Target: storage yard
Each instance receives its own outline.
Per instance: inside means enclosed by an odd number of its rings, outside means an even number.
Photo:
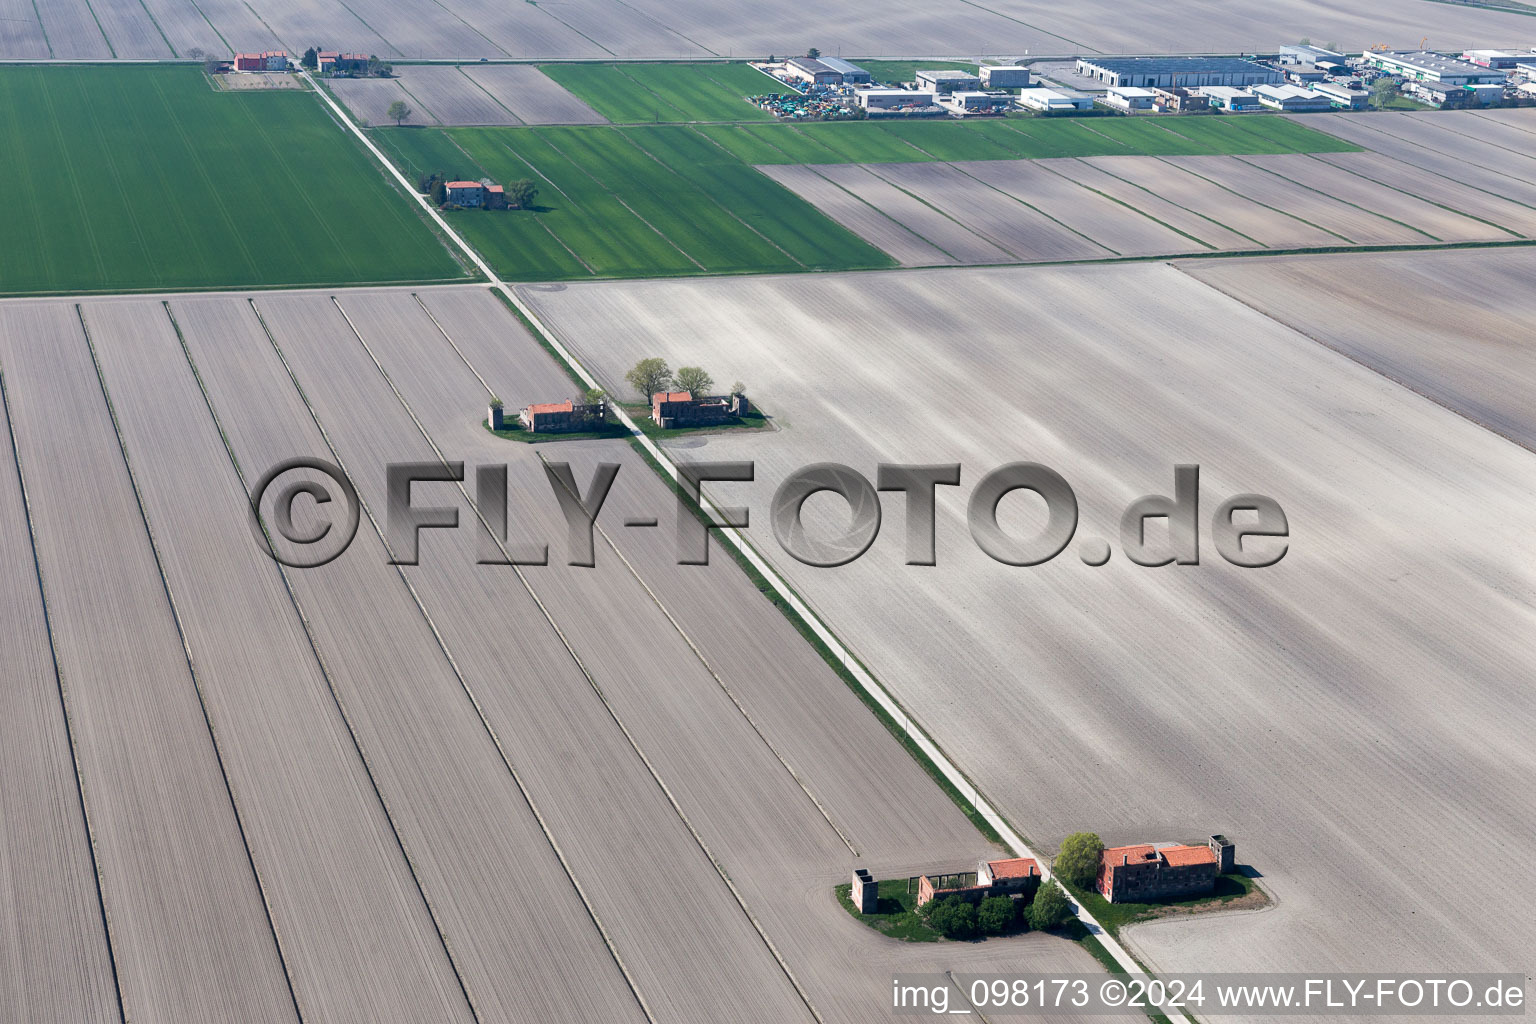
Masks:
[[[872,474],[876,460],[963,463],[962,488],[939,488],[938,567],[904,567],[896,522],[858,562],[829,571],[791,561],[754,525],[753,542],[1009,817],[1046,848],[1088,820],[1109,840],[1130,841],[1179,821],[1220,820],[1242,834],[1278,904],[1264,913],[1140,926],[1127,937],[1157,969],[1300,970],[1319,962],[1371,971],[1406,962],[1516,963],[1536,935],[1519,902],[1480,902],[1477,878],[1447,874],[1421,885],[1424,837],[1446,835],[1508,862],[1536,826],[1525,792],[1536,769],[1525,740],[1536,719],[1527,677],[1536,583],[1528,452],[1271,319],[1286,316],[1283,301],[1259,314],[1168,265],[1135,265],[587,285],[521,289],[543,321],[610,385],[642,353],[688,364],[730,337],[733,361],[760,392],[782,397],[780,432],[749,439],[720,435],[678,458],[756,459],[756,483],[710,486],[718,502],[761,510],[791,470],[827,458]],[[1103,570],[1081,565],[1073,547],[1046,566],[1012,570],[981,555],[964,531],[966,482],[1013,458],[1040,461],[1067,476],[1083,508],[1079,536],[1104,535],[1136,494],[1171,493],[1173,462],[1201,463],[1205,502],[1250,489],[1276,496],[1295,530],[1289,556],[1261,574],[1206,561],[1200,567],[1141,569],[1116,556]],[[1407,322],[1443,293],[1380,279],[1381,288],[1318,314],[1360,334],[1385,293]],[[1450,325],[1459,307],[1490,340],[1530,316],[1527,290],[1497,292],[1505,313],[1483,314],[1467,299],[1430,322]],[[1352,259],[1328,256],[1302,264],[1348,278]],[[1532,270],[1523,253],[1487,258],[1510,261],[1508,281]],[[1023,507],[1003,513],[1011,528],[1028,532],[1033,516]],[[1312,304],[1320,284],[1288,293]]]

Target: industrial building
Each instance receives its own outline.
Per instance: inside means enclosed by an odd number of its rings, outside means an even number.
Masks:
[[[1031,73],[1028,68],[1016,65],[984,65],[979,68],[978,74],[983,89],[1003,89],[1026,88],[1031,85]]]
[[[1200,91],[1209,99],[1211,108],[1234,113],[1257,111],[1262,107],[1257,97],[1251,90],[1225,86],[1205,86]]]
[[[1002,113],[1013,106],[1014,98],[1010,93],[975,91],[957,91],[938,101],[953,112],[959,114],[991,114]]]
[[[1364,65],[1413,81],[1437,83],[1448,86],[1459,86],[1483,84],[1503,84],[1506,78],[1505,71],[1453,59],[1428,51],[1393,51],[1381,52],[1367,51],[1361,55]]]
[[[1336,109],[1357,110],[1366,109],[1369,103],[1369,93],[1363,90],[1353,89],[1338,82],[1323,82],[1312,85],[1313,91],[1328,98],[1332,107]]]
[[[929,88],[940,95],[960,91],[979,91],[982,84],[979,76],[963,71],[947,69],[919,69],[915,72],[917,85],[921,88]]]
[[[1075,72],[1113,87],[1175,88],[1182,87],[1191,89],[1209,85],[1218,85],[1242,87],[1260,84],[1277,84],[1285,80],[1282,71],[1246,59],[1223,57],[1132,57],[1128,58],[1078,58]]]
[[[821,60],[807,57],[795,57],[787,60],[784,65],[785,73],[792,78],[798,79],[812,85],[831,86],[842,84],[842,74]]]
[[[841,75],[841,84],[850,85],[866,85],[872,83],[872,76],[870,72],[848,61],[833,57],[822,57],[819,62]]]
[[[1018,102],[1021,107],[1047,113],[1054,113],[1078,110],[1091,110],[1094,98],[1086,94],[1067,90],[1040,88],[1022,89],[1018,97]]]
[[[1286,68],[1284,74],[1287,81],[1299,85],[1306,85],[1326,81],[1329,77],[1328,72],[1312,64],[1296,64]]]
[[[1235,846],[1223,836],[1212,836],[1207,845],[1147,844],[1109,848],[1102,852],[1095,888],[1111,903],[1144,902],[1201,895],[1213,892],[1218,875],[1235,868]]]
[[[1277,62],[1282,65],[1332,63],[1343,63],[1345,59],[1344,55],[1328,49],[1307,44],[1297,44],[1295,45],[1283,45],[1278,48]]]
[[[1259,85],[1252,90],[1262,106],[1272,109],[1292,113],[1331,110],[1334,104],[1329,96],[1319,92],[1293,85]]]
[[[887,113],[908,113],[918,111],[934,111],[938,109],[935,105],[936,95],[931,91],[890,88],[871,88],[857,91],[856,102],[872,115]]]
[[[1506,70],[1514,69],[1521,63],[1536,60],[1536,53],[1525,51],[1512,52],[1496,50],[1481,49],[1465,51],[1461,56],[1462,61],[1491,69]]]
[[[1439,82],[1409,80],[1402,85],[1403,93],[1415,99],[1439,108],[1450,109],[1493,105],[1503,100],[1505,84],[1480,84],[1456,85]]]
[[[1110,87],[1102,100],[1108,106],[1128,113],[1140,110],[1152,110],[1155,93],[1151,90],[1138,87]]]

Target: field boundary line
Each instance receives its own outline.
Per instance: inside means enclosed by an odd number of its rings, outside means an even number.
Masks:
[[[232,55],[236,51],[230,45],[227,39],[213,22],[208,17],[206,13],[202,8],[198,0],[188,0],[213,33],[219,38],[221,42]]]
[[[1109,252],[1114,258],[1121,258],[1127,254],[1112,248],[1106,243],[1100,241],[1054,216],[1046,210],[1031,203],[1019,196],[972,174],[954,162],[948,165],[956,171],[1007,198],[1011,199],[1032,210],[1078,237]]]
[[[1436,145],[1428,144],[1396,134],[1376,125],[1365,125],[1369,130],[1396,140],[1416,149],[1424,149],[1441,156],[1464,162],[1486,171],[1527,185],[1536,184],[1536,176],[1529,178],[1493,167],[1469,158],[1465,152],[1450,152]],[[1486,142],[1449,129],[1445,129],[1456,135],[1476,141]],[[1530,156],[1514,150],[1506,150],[1520,156]],[[1504,151],[1505,147],[1491,143],[1486,143]],[[1406,114],[1412,112],[1396,111],[1392,113]]]
[[[1161,156],[1155,156],[1151,158],[1161,161],[1169,167],[1197,178],[1223,191],[1281,215],[1295,220],[1340,239],[1350,246],[1358,246],[1360,242],[1333,230],[1312,222],[1298,215],[1260,201],[1252,196],[1248,196],[1190,168],[1181,167]]]
[[[1188,207],[1137,182],[1114,173],[1109,169],[1096,164],[1088,163],[1088,158],[1074,157],[1074,159],[1093,169],[1097,170],[1153,197],[1158,198],[1218,227],[1249,240],[1261,249],[1272,249],[1259,240],[1193,208]],[[1216,251],[1228,251],[1217,248]]]
[[[141,7],[165,43],[173,58],[179,58],[181,56],[169,39],[161,25],[147,5],[145,0],[138,0]]]
[[[485,94],[495,105],[504,111],[516,121],[519,127],[527,124],[517,113],[509,108],[497,97],[467,73],[461,65],[453,65],[454,70],[464,79],[481,92]]]
[[[915,201],[927,207],[939,215],[949,220],[962,230],[992,245],[1004,253],[1013,257],[1013,262],[1017,263],[1029,261],[989,233],[964,223],[926,198],[878,173],[874,168],[886,165],[874,164],[861,164],[862,167],[879,180],[905,194]]]
[[[106,945],[120,1020],[127,1022],[128,1018],[123,996],[110,915],[106,906],[104,875],[98,852],[95,830],[91,824],[90,806],[79,758],[67,687],[58,660],[56,639],[47,594],[47,588],[37,548],[33,511],[15,433],[4,372],[0,368],[0,407],[3,411],[27,526],[27,535],[38,587],[39,599],[49,643],[49,654],[59,698],[82,815],[82,824],[92,865],[98,906],[104,930],[103,937]]]
[[[1447,241],[1427,231],[1414,225],[1371,209],[1289,177],[1262,165],[1254,163],[1245,157],[1268,154],[1234,154],[1231,158],[1264,173],[1272,175],[1289,184],[1343,204],[1398,225],[1425,236],[1437,244]]]
[[[378,783],[371,760],[356,732],[345,702],[337,691],[332,674],[313,632],[313,624],[293,588],[288,567],[275,562],[278,574],[335,706],[344,724],[403,858],[429,915],[471,1012],[479,1021],[479,1014],[467,985],[462,976],[450,942],[438,918],[436,909],[421,880],[416,863],[399,831],[394,814]],[[248,491],[248,483],[198,367],[168,300],[162,300],[161,304],[171,324],[185,359],[193,375],[241,488]],[[271,543],[265,522],[261,521],[263,533]]]
[[[1099,196],[1108,201],[1117,204],[1201,245],[1214,252],[1220,251],[1219,247],[1164,221],[1150,213],[1118,198],[1063,174],[1043,161],[1038,161],[1044,170],[1059,177],[1063,180]]]
[[[960,265],[964,262],[953,254],[919,232],[914,228],[905,224],[886,211],[875,205],[819,171],[817,167],[829,165],[804,165],[813,174],[888,221],[895,227],[906,232],[949,258],[956,265]]]
[[[499,736],[486,717],[463,672],[415,587],[404,573],[403,566],[395,565],[396,573],[435,639],[438,647],[496,749],[503,764],[517,786],[524,801],[534,816],[573,887],[603,939],[647,1019],[656,1024],[655,1019],[569,863],[563,850],[551,831],[547,822],[506,753]],[[252,298],[250,306],[263,331],[336,463],[347,477],[351,476],[275,338]],[[386,553],[391,553],[387,540],[366,501],[359,492],[358,503]],[[350,320],[337,304],[337,308],[350,326]]]
[[[971,789],[973,807],[1019,856],[1032,857],[1039,862],[1042,878],[1051,878],[1050,864],[1036,853],[1002,816],[872,674],[855,659],[848,663],[848,670],[957,790]],[[518,295],[422,196],[413,192],[404,176],[354,123],[344,122],[378,160],[486,276],[490,283],[535,329],[568,370],[593,389],[601,385]],[[823,621],[795,593],[773,567],[733,528],[717,531],[747,560],[781,598],[835,655],[847,660],[849,651]],[[1091,936],[1097,939],[1126,973],[1142,973],[1142,967],[1112,935],[1068,893],[1068,902]],[[676,485],[683,478],[676,464],[641,430],[621,407],[615,407],[616,416],[631,432],[634,439]],[[702,503],[710,512],[718,511],[701,490]],[[340,111],[333,99],[322,92],[323,99],[340,115]]]
[[[1513,239],[1527,240],[1527,236],[1480,216],[1405,190],[1344,165],[1325,160],[1317,154],[1303,154],[1309,158],[1328,167],[1338,170],[1411,198],[1427,203],[1463,217],[1480,222],[1511,235]],[[1515,205],[1525,205],[1510,197],[1501,197],[1485,191],[1483,194],[1503,199]],[[1484,191],[1462,182],[1454,183],[1474,191]]]
[[[108,47],[112,57],[114,60],[119,58],[111,39],[107,34],[99,19],[90,0],[84,0],[88,10],[89,10],[97,27]]]
[[[124,471],[127,476],[173,624],[181,642],[183,655],[235,821],[257,891],[260,897],[297,1021],[302,1023],[305,1018],[281,936],[274,918],[270,899],[247,834],[245,822],[225,760],[218,734],[209,711],[193,653],[170,581],[166,575],[160,549],[131,461],[116,412],[81,304],[75,303],[74,308],[104,403],[112,425]]]
[[[35,18],[44,42],[48,50],[50,59],[55,58],[55,52],[43,21],[38,4],[39,0],[31,0]]]

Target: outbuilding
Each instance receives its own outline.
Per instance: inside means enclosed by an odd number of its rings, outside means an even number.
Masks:
[[[1225,86],[1207,86],[1200,90],[1208,99],[1212,108],[1234,113],[1257,111],[1261,106],[1258,98],[1251,90]]]
[[[858,104],[870,112],[928,108],[934,107],[936,98],[935,94],[931,91],[890,88],[872,88],[857,91],[856,96]]]
[[[813,85],[834,86],[843,83],[842,74],[821,60],[807,57],[796,57],[785,61],[785,70],[788,75]]]
[[[833,57],[822,57],[821,63],[841,75],[841,84],[849,85],[868,84],[872,83],[872,76],[870,72],[848,61]]]
[[[1369,93],[1363,90],[1352,89],[1338,82],[1322,82],[1312,85],[1312,90],[1328,98],[1332,107],[1337,109],[1358,110],[1366,109],[1369,102]]]

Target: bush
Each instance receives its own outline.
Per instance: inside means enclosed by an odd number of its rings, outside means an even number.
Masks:
[[[1060,850],[1053,863],[1053,870],[1069,883],[1080,888],[1086,888],[1092,885],[1097,877],[1104,845],[1097,833],[1079,832],[1068,836],[1063,842]]]
[[[1057,882],[1053,879],[1041,885],[1026,913],[1029,925],[1038,930],[1047,930],[1061,925],[1073,916],[1065,893]]]
[[[977,909],[977,924],[980,931],[987,935],[1001,935],[1012,927],[1017,917],[1016,901],[1007,896],[998,895],[984,898]]]
[[[940,900],[930,901],[934,905],[928,917],[928,925],[946,938],[958,940],[975,938],[977,930],[977,916],[975,907],[967,901],[958,897],[951,896]]]

